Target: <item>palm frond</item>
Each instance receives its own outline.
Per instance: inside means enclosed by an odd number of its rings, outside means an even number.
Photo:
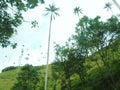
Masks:
[[[112,4],[109,2],[105,4],[104,9],[107,9],[107,11],[112,9]]]
[[[45,16],[46,16],[50,13],[49,12],[44,15]]]
[[[59,13],[55,12],[54,12],[56,16],[60,16]]]
[[[82,9],[78,6],[79,7],[75,7],[74,10],[74,14],[79,16],[79,14],[82,14]]]
[[[59,13],[57,12],[59,9],[60,8],[56,8],[54,4],[49,4],[49,6],[44,9],[48,12],[44,15],[46,15],[51,14],[53,19],[55,19],[55,15],[58,16],[59,16]]]

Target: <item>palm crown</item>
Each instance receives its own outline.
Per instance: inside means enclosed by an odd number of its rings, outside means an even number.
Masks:
[[[59,16],[58,12],[56,12],[60,9],[58,8],[56,8],[54,4],[50,5],[49,3],[49,7],[47,7],[45,8],[47,12],[46,15],[50,14],[51,16],[51,18],[55,19],[55,15],[58,16]]]
[[[82,14],[82,9],[79,7],[75,7],[74,10],[75,15],[78,15],[79,17],[79,14]]]
[[[108,10],[107,11],[112,9],[111,5],[112,7],[112,4],[108,2],[109,3],[106,3],[104,8]]]

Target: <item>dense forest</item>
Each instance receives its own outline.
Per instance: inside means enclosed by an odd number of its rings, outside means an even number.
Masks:
[[[109,1],[108,3],[106,3],[104,8],[111,11],[113,13],[110,18],[107,19],[103,21],[100,16],[96,16],[95,18],[91,18],[86,15],[85,15],[81,17],[80,14],[82,14],[82,9],[78,6],[74,8],[74,14],[78,16],[78,22],[76,23],[75,30],[75,34],[72,34],[70,38],[64,43],[66,44],[62,45],[55,43],[54,50],[55,48],[55,59],[53,63],[49,64],[48,65],[49,58],[50,49],[51,29],[52,22],[55,18],[55,16],[59,16],[59,8],[58,8],[53,4],[48,7],[45,8],[45,9],[47,13],[46,15],[50,14],[50,22],[48,40],[47,64],[47,65],[39,66],[34,66],[27,64],[23,66],[12,66],[4,68],[0,74],[0,89],[3,90],[120,90],[120,67],[119,69],[120,63],[120,15],[119,11],[118,14],[114,14],[112,10],[112,5]],[[0,8],[1,6],[0,13],[0,46],[4,48],[10,46],[14,49],[14,48],[18,47],[16,42],[12,42],[9,40],[16,31],[17,33],[17,27],[23,23],[24,19],[22,16],[22,12],[29,10],[27,9],[32,9],[37,6],[39,2],[43,4],[44,2],[43,0],[37,1],[39,0],[26,0],[28,1],[20,0],[21,1],[13,0],[4,0],[0,2]],[[9,11],[7,10],[11,7],[12,7],[16,8],[16,12],[12,15],[10,15]],[[32,24],[32,28],[36,27],[37,23],[36,21],[32,21],[31,24]],[[114,0],[113,0],[118,9],[119,9],[119,4]]]

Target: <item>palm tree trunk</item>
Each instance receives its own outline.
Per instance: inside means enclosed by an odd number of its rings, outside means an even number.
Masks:
[[[48,69],[49,57],[50,45],[51,32],[51,28],[52,20],[52,15],[51,13],[50,20],[49,32],[48,41],[48,45],[47,58],[46,70],[45,81],[45,85],[44,90],[47,90],[48,78]]]
[[[120,5],[118,4],[116,0],[112,0],[119,10],[120,10]]]

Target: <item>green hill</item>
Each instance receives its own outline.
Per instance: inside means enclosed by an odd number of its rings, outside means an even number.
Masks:
[[[89,69],[87,71],[87,75],[85,79],[87,79],[83,82],[85,83],[81,83],[81,80],[80,80],[78,75],[76,74],[75,74],[71,76],[72,90],[81,90],[81,86],[84,84],[85,89],[83,90],[114,90],[110,88],[112,88],[112,83],[110,79],[110,77],[105,68],[102,64],[103,63],[99,60],[98,62],[100,66],[100,69],[97,65],[95,61],[92,62],[90,61],[91,57],[89,57],[86,63],[87,66],[89,63]],[[0,73],[0,90],[10,90],[10,89],[14,84],[16,82],[16,78],[18,74],[17,75],[18,71],[18,68],[15,68],[17,69],[5,71]],[[120,64],[120,60],[116,60],[112,61],[110,65],[113,77],[115,81],[115,85],[117,89],[115,90],[119,90],[120,88],[120,67],[119,69]],[[45,70],[45,66],[35,66],[35,67],[39,73],[40,82],[40,86],[42,89],[40,90],[44,90],[44,82]],[[53,90],[55,84],[55,80],[52,75],[52,71],[51,66],[55,64],[51,64],[50,66],[49,64],[48,85],[48,90]],[[60,89],[61,85],[61,80],[60,77],[57,81],[56,90],[62,90]],[[70,89],[66,89],[64,90],[68,90]],[[101,68],[101,72],[100,70]]]
[[[12,71],[8,71],[0,73],[0,90],[10,90],[10,89],[14,84],[16,82],[17,70],[10,70]]]
[[[21,70],[18,70],[18,66],[16,69],[12,70],[8,70],[0,73],[0,90],[10,90],[10,88],[15,84],[13,83],[17,82],[16,78],[18,74],[18,72]],[[44,78],[45,74],[45,66],[34,66],[37,70],[39,72],[40,84],[41,88],[45,88],[44,87],[44,80],[45,76]],[[49,90],[52,90],[52,84],[53,82],[51,74],[51,67],[49,64],[49,71],[48,69],[49,74],[48,72],[49,77],[47,78],[51,81],[48,81],[49,85]],[[40,89],[42,90],[44,89]]]

